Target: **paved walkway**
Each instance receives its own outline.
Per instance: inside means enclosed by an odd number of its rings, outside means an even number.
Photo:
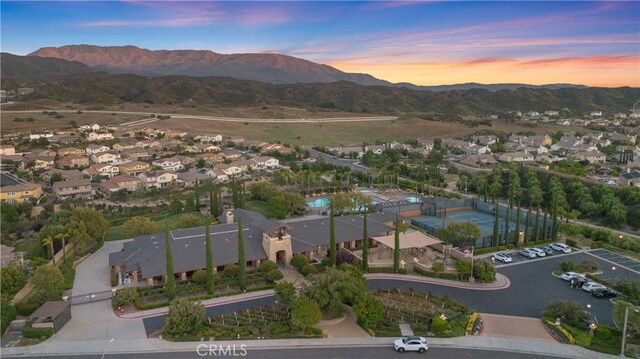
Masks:
[[[510,286],[510,282],[508,278],[500,273],[496,273],[496,281],[492,283],[476,283],[464,282],[414,275],[408,275],[388,273],[369,273],[364,275],[369,280],[374,280],[378,279],[385,280],[389,280],[408,281],[412,282],[433,284],[450,287],[473,290],[496,290],[505,289]]]
[[[327,338],[370,338],[369,334],[357,324],[357,320],[355,315],[350,307],[346,307],[347,313],[345,317],[335,320],[322,321],[314,326],[325,331]]]
[[[540,319],[536,318],[530,318],[481,313],[480,316],[483,321],[483,326],[481,335],[486,336],[510,337],[521,338],[528,338],[555,342],[554,338],[546,331]]]

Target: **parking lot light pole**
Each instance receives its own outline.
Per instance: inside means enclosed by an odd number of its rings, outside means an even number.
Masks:
[[[626,343],[627,328],[628,322],[628,318],[629,308],[631,307],[637,313],[639,313],[639,311],[636,307],[632,306],[626,306],[625,309],[624,323],[623,330],[622,338],[621,351],[620,356],[624,357],[625,356],[624,352]]]
[[[104,357],[106,353],[107,349],[110,343],[111,344],[114,340],[114,338],[111,338],[106,344],[103,351],[101,358],[102,359],[104,359]]]

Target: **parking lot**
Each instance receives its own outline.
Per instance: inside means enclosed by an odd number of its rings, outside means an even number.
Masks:
[[[493,263],[497,268],[510,266],[518,264],[524,262],[529,262],[543,260],[571,255],[571,253],[564,253],[557,251],[553,251],[552,255],[547,253],[545,257],[538,257],[530,259],[519,254],[519,250],[512,250],[508,251],[498,252],[501,253],[505,253],[511,256],[513,262],[507,263],[503,263],[497,260]],[[489,254],[488,256],[482,256],[486,259],[490,260],[493,254]],[[572,253],[575,253],[576,249],[572,249]]]
[[[622,256],[622,255],[609,251],[605,249],[595,249],[593,250],[589,250],[588,253],[606,261],[610,262],[614,266],[618,266],[623,267],[629,270],[634,271],[640,275],[640,262],[636,260]]]
[[[595,298],[588,293],[580,289],[570,287],[570,283],[554,276],[552,272],[559,269],[560,263],[570,260],[577,264],[586,259],[591,259],[597,262],[603,272],[601,276],[604,279],[618,279],[625,278],[640,279],[640,274],[622,267],[613,270],[610,262],[584,251],[577,251],[567,254],[556,252],[550,256],[528,260],[524,257],[517,255],[513,257],[514,262],[505,265],[497,263],[497,270],[509,278],[511,285],[506,289],[491,291],[477,291],[441,286],[425,283],[370,281],[369,285],[370,289],[411,288],[418,291],[431,292],[437,295],[446,295],[450,298],[461,301],[479,312],[506,315],[538,318],[546,305],[559,301],[570,301],[575,302],[593,315],[599,323],[608,324],[613,324],[612,313],[613,305],[609,299]]]

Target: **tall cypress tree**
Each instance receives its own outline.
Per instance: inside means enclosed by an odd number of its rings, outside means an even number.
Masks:
[[[331,266],[335,267],[336,265],[336,243],[335,232],[334,213],[333,202],[330,202],[330,235],[329,252],[330,262]]]
[[[399,217],[397,212],[396,215],[395,229],[394,238],[394,246],[393,261],[394,259],[393,265],[394,273],[398,273],[398,272],[400,268],[400,244],[399,233],[400,235],[399,226]]]
[[[209,202],[210,212],[211,216],[216,217],[217,217],[217,214],[215,210],[214,209],[214,196],[213,187],[212,185],[209,189]]]
[[[544,214],[542,226],[542,241],[543,241],[547,240],[548,236],[547,220],[548,214],[547,207],[545,207],[544,212]]]
[[[167,296],[169,300],[174,300],[176,293],[176,287],[174,273],[174,268],[171,245],[169,238],[170,236],[167,222],[165,219],[165,242],[166,264],[166,274],[167,278],[165,286],[165,291]]]
[[[526,218],[524,236],[524,244],[526,245],[529,239],[530,223],[531,211],[531,207],[529,206],[526,214]]]
[[[222,187],[216,187],[216,191],[218,199],[217,200],[216,207],[218,212],[217,214],[218,216],[222,214],[224,209],[223,199],[222,194]]]
[[[244,240],[242,222],[242,218],[239,218],[238,223],[238,284],[241,290],[246,290],[246,261]]]
[[[519,200],[517,204],[516,219],[515,230],[517,238],[516,243],[518,242],[520,233],[520,224],[521,210],[520,203]]]
[[[207,279],[206,286],[208,295],[212,295],[214,291],[214,271],[213,273],[214,268],[212,252],[212,246],[211,242],[209,224],[207,224],[205,233],[206,245],[206,263]]]
[[[196,209],[200,210],[200,198],[199,187],[197,182],[196,180],[195,189],[195,205]]]
[[[369,248],[369,241],[367,223],[367,210],[366,207],[364,212],[363,227],[362,250],[362,267],[363,271],[367,272],[369,268],[368,266]]]
[[[499,205],[495,204],[494,214],[493,233],[493,239],[492,237],[493,242],[493,246],[497,248],[499,245]]]

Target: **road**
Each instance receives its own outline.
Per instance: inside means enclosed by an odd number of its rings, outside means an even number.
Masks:
[[[377,177],[379,175],[378,172],[367,167],[357,163],[357,160],[351,159],[341,159],[331,155],[311,149],[309,149],[310,154],[312,158],[316,159],[321,158],[327,163],[334,164],[332,165],[347,167],[351,170],[355,172],[364,173],[371,173],[373,177]]]
[[[281,119],[267,118],[263,119],[257,118],[245,118],[231,117],[211,116],[173,113],[157,113],[158,116],[171,116],[171,119],[196,119],[208,121],[227,122],[242,122],[277,123],[318,123],[347,122],[360,122],[387,121],[397,120],[398,116],[377,116],[353,117],[313,118],[315,119],[303,118]],[[147,116],[152,112],[126,111],[115,111],[93,110],[82,110],[82,113],[98,113],[130,115],[138,115]],[[2,111],[6,114],[13,113],[42,113],[42,110],[23,110],[19,111]],[[60,113],[77,113],[77,110],[57,110],[53,109],[48,111],[54,111]],[[140,120],[139,126],[147,124],[147,120]]]
[[[247,349],[245,357],[241,355],[240,342],[236,348],[236,357],[267,359],[295,358],[302,359],[333,359],[374,358],[378,359],[395,358],[404,358],[404,356],[421,357],[432,359],[436,358],[476,359],[480,358],[495,359],[535,359],[548,358],[548,355],[540,355],[525,353],[518,353],[494,350],[453,348],[449,347],[437,347],[431,346],[427,353],[422,356],[412,353],[401,354],[394,351],[391,346],[377,347],[313,348],[287,349],[267,349],[255,350]],[[233,354],[221,355],[220,351],[208,355],[198,355],[197,346],[206,344],[194,343],[194,349],[190,351],[151,353],[141,353],[105,354],[105,358],[139,359],[150,358],[164,358],[168,359],[216,357],[233,357]],[[73,356],[56,356],[56,358],[101,358],[101,355],[75,355]],[[32,359],[42,358],[42,356],[23,356],[19,358]],[[202,354],[207,347],[202,346],[200,350]]]

